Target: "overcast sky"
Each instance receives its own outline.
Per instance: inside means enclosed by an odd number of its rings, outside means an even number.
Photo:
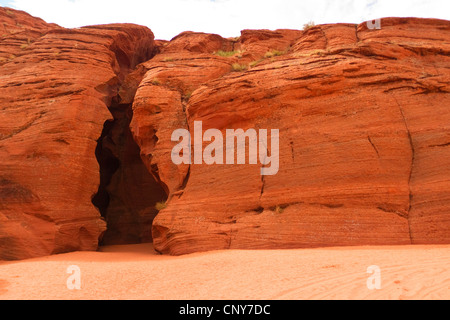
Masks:
[[[154,33],[156,38],[168,40],[183,31],[189,30],[220,34],[225,37],[240,36],[240,30],[247,29],[273,29],[284,28],[301,29],[306,22],[313,21],[317,24],[342,22],[357,23],[382,17],[394,16],[403,17],[424,17],[450,20],[450,0],[155,0],[16,0],[0,0],[0,5],[23,10],[48,22],[56,23],[64,27],[78,27],[88,25],[121,22],[135,23],[148,26]]]

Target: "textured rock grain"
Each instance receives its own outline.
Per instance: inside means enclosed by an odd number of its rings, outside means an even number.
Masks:
[[[97,250],[99,236],[105,231],[105,223],[91,201],[92,196],[96,193],[99,182],[99,170],[95,155],[95,149],[105,121],[112,118],[107,108],[117,94],[118,88],[128,72],[137,64],[148,59],[153,45],[153,35],[148,28],[134,25],[114,25],[67,29],[45,23],[21,12],[0,8],[0,18],[8,32],[6,44],[2,41],[1,48],[5,47],[15,54],[2,63],[0,71],[0,182],[0,259],[21,259],[77,250]],[[17,28],[24,28],[23,33],[11,27],[11,19],[15,19]],[[29,35],[29,45],[21,46],[24,34]],[[10,49],[13,43],[17,47]]]
[[[403,19],[390,18],[382,20],[382,30],[368,30],[364,23],[358,26],[347,24],[316,26],[302,33],[284,54],[262,59],[243,72],[230,72],[219,78],[206,81],[192,93],[185,109],[192,135],[193,121],[203,121],[203,129],[216,128],[221,130],[242,128],[269,129],[280,129],[280,172],[274,176],[260,177],[260,165],[191,165],[188,182],[183,192],[173,196],[168,208],[159,213],[153,225],[154,245],[160,252],[178,254],[214,249],[287,248],[344,245],[360,245],[450,243],[449,161],[450,157],[449,136],[450,24],[446,21],[427,19]],[[162,139],[157,143],[169,150],[168,139]],[[167,151],[159,162],[170,163]],[[258,58],[248,51],[242,55]]]
[[[20,259],[76,250],[96,250],[100,239],[110,244],[152,241],[159,252],[177,255],[216,249],[270,249],[354,245],[450,244],[450,23],[440,19],[384,18],[381,30],[369,30],[365,24],[340,24],[315,26],[307,30],[244,30],[239,38],[226,39],[214,34],[184,32],[170,41],[154,40],[152,32],[146,27],[124,24],[65,29],[17,11],[0,8],[0,159],[0,259]],[[172,164],[171,152],[176,143],[170,140],[175,129],[188,129],[193,136],[194,121],[203,121],[203,130],[218,129],[225,135],[226,129],[280,129],[280,170],[275,176],[260,176],[261,165],[240,165]],[[156,214],[154,202],[167,197],[167,207]]]

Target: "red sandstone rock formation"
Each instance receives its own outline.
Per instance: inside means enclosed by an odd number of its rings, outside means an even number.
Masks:
[[[315,26],[306,31],[288,30],[243,30],[240,38],[225,39],[217,35],[185,32],[170,41],[153,41],[153,34],[147,28],[133,25],[114,25],[69,29],[45,23],[22,12],[0,8],[3,33],[0,49],[0,107],[0,259],[18,259],[76,250],[95,250],[99,242],[111,244],[152,241],[161,253],[181,254],[214,249],[286,248],[343,245],[450,243],[450,113],[449,108],[450,22],[432,19],[382,19],[382,30],[370,30],[364,25],[339,24]],[[260,176],[261,165],[174,165],[171,160],[171,133],[180,127],[193,131],[193,121],[203,121],[203,128],[230,129],[280,129],[280,170],[276,176]],[[167,207],[156,214],[154,204],[167,198]]]
[[[22,12],[0,8],[0,21],[4,22],[4,39],[0,45],[1,56],[5,57],[0,68],[0,156],[2,160],[0,166],[0,259],[18,259],[77,250],[95,250],[106,225],[91,201],[99,186],[99,166],[95,156],[95,150],[105,121],[112,118],[108,108],[112,103],[124,78],[137,64],[150,58],[153,50],[153,34],[148,28],[132,25],[115,25],[88,27],[70,30],[47,24]]]
[[[192,93],[186,103],[187,126],[192,130],[194,121],[203,121],[203,130],[211,128],[225,129],[280,128],[280,171],[276,176],[260,177],[260,165],[191,165],[184,189],[172,197],[167,208],[159,213],[153,224],[154,246],[163,253],[180,254],[213,249],[290,248],[317,246],[450,243],[450,189],[449,106],[450,24],[446,21],[419,19],[382,19],[382,30],[368,30],[364,23],[358,26],[347,24],[316,26],[301,34],[282,55],[264,59],[250,51],[230,61],[242,63],[247,55],[257,60],[246,72],[229,72],[212,80],[207,75]],[[160,176],[174,178],[170,164],[170,143],[164,130],[154,149]],[[140,100],[151,95],[142,85],[136,94],[134,128],[160,123],[142,112],[151,108]],[[177,96],[171,104],[166,94],[167,102],[158,117],[181,107]],[[195,63],[189,71],[184,69],[176,79],[182,79],[188,74],[203,75],[198,69],[199,63]],[[163,81],[158,87],[158,105],[162,100],[162,92],[170,87]],[[243,47],[247,38],[258,42],[259,31],[252,37],[250,32],[243,32]],[[170,74],[174,77],[179,73],[180,67],[174,64]],[[265,38],[267,50],[271,51],[270,36],[268,32]],[[147,72],[147,79],[158,70],[155,65]],[[134,130],[138,143],[144,145],[143,138]],[[282,51],[279,35],[274,49]],[[210,51],[210,59],[203,58],[203,64],[216,58]],[[147,63],[155,63],[162,69],[165,65],[154,60]]]

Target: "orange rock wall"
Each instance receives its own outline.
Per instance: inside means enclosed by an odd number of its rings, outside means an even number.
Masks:
[[[382,30],[369,30],[364,23],[358,26],[347,24],[317,26],[297,34],[294,42],[292,31],[244,31],[237,45],[245,51],[230,58],[219,58],[210,52],[180,51],[176,59],[189,59],[190,65],[179,65],[178,60],[167,62],[164,50],[153,60],[146,63],[149,69],[136,95],[132,125],[138,143],[146,150],[145,133],[141,137],[139,129],[151,125],[162,126],[161,121],[167,115],[182,122],[182,116],[172,116],[174,110],[186,109],[187,125],[193,136],[193,121],[203,121],[203,130],[220,128],[225,136],[225,129],[280,129],[280,170],[277,175],[261,177],[259,165],[190,165],[188,177],[182,172],[175,176],[170,160],[171,145],[167,131],[161,131],[158,142],[149,152],[157,156],[152,161],[159,167],[159,174],[172,192],[168,208],[159,213],[153,224],[154,245],[162,253],[178,254],[217,249],[291,248],[323,246],[450,243],[449,170],[450,166],[449,57],[450,24],[446,21],[419,19],[382,19]],[[228,59],[229,63],[249,64],[247,71],[222,73],[218,77],[207,67],[214,63],[216,67]],[[173,88],[175,82],[180,89],[188,83],[197,86],[184,104]],[[165,105],[158,115],[144,115],[155,105]],[[155,77],[161,79],[151,91],[147,81]],[[204,78],[196,83],[188,75]],[[271,57],[264,52],[281,51]],[[192,42],[197,41],[197,36],[191,34]],[[182,186],[183,176],[189,181]],[[176,46],[176,39],[167,46]],[[159,92],[155,102],[153,92]],[[142,99],[150,99],[147,105]]]
[[[102,239],[109,243],[152,240],[158,252],[176,255],[208,250],[225,249],[293,248],[322,246],[450,243],[450,86],[450,22],[441,20],[408,18],[384,18],[381,30],[369,30],[366,25],[340,24],[315,26],[307,30],[244,30],[239,38],[227,39],[211,34],[184,32],[170,41],[155,41],[149,28],[126,24],[64,29],[18,11],[0,8],[0,108],[0,259],[20,259],[77,250],[95,250]],[[261,165],[174,165],[171,160],[173,130],[184,128],[193,133],[194,121],[202,121],[204,129],[239,129],[280,129],[280,170],[275,176],[260,176]],[[104,180],[105,152],[120,160],[120,167]],[[100,210],[93,205],[92,199],[100,189],[109,199]],[[168,205],[155,217],[154,202],[166,196]],[[106,221],[110,227],[105,237]]]
[[[134,25],[114,25],[67,29],[47,24],[22,12],[0,8],[0,21],[4,21],[4,34],[0,46],[3,58],[0,67],[0,259],[21,259],[77,250],[96,250],[99,238],[107,227],[90,200],[97,191],[99,180],[99,167],[95,155],[95,149],[105,121],[112,118],[107,107],[118,93],[118,88],[125,77],[137,64],[150,58],[153,48],[153,34],[148,28]],[[27,37],[27,46],[23,45],[23,38]]]

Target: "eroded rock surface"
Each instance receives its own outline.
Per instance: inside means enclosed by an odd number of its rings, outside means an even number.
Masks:
[[[45,23],[22,12],[0,8],[0,17],[7,34],[0,46],[3,56],[8,55],[6,60],[2,59],[0,70],[0,183],[0,259],[20,259],[77,250],[96,250],[100,237],[107,227],[91,200],[99,186],[99,165],[95,157],[95,150],[105,122],[113,117],[108,108],[117,95],[120,84],[129,72],[139,63],[150,59],[153,48],[153,34],[148,28],[134,25],[114,25],[67,29]],[[26,36],[26,46],[22,45]]]
[[[193,136],[193,121],[203,121],[203,129],[216,128],[225,133],[225,129],[280,129],[280,169],[277,175],[261,177],[260,172],[261,165],[191,165],[187,182],[181,192],[170,188],[169,207],[160,212],[153,224],[154,245],[160,252],[178,254],[214,249],[289,248],[322,246],[450,243],[450,220],[449,181],[450,153],[449,108],[450,24],[446,21],[427,19],[382,19],[382,30],[368,30],[366,24],[356,25],[346,24],[317,26],[299,34],[289,32],[282,47],[278,36],[275,48],[268,46],[254,54],[249,46],[240,56],[228,58],[233,63],[249,64],[246,71],[225,73],[214,79],[207,77],[191,94],[186,104],[187,127]],[[170,100],[173,94],[161,75],[158,98],[153,105],[162,107],[158,115],[145,116],[143,110],[152,110],[149,106],[135,102],[136,117],[132,123],[136,127],[159,123],[154,117],[163,118],[181,108],[178,95]],[[175,143],[170,143],[168,133],[162,131],[158,141],[149,153],[156,155],[160,176],[174,179],[169,150]],[[166,63],[173,63],[170,75],[182,79],[191,74],[198,75],[197,63],[182,71],[174,62],[153,62],[144,79],[151,80],[164,70]],[[136,102],[148,96],[145,80],[137,93]],[[203,64],[218,60],[211,51]],[[251,37],[248,31],[243,33],[242,48]],[[260,40],[255,30],[254,48]],[[250,64],[246,57],[257,60]],[[292,35],[299,35],[293,44]],[[140,145],[139,131],[135,130]]]
[[[152,32],[146,27],[124,24],[65,29],[17,11],[0,8],[3,31],[0,56],[0,259],[20,259],[76,250],[95,250],[99,243],[114,244],[153,241],[157,251],[176,255],[218,249],[292,248],[321,246],[450,243],[450,108],[450,22],[436,19],[382,18],[382,30],[369,30],[365,24],[340,24],[315,26],[307,30],[244,30],[239,38],[226,39],[217,35],[186,31],[170,41],[154,41]],[[261,165],[239,165],[173,164],[170,153],[177,142],[170,141],[174,129],[188,129],[193,136],[194,121],[203,121],[203,131],[219,128],[225,137],[225,129],[280,129],[280,169],[275,176],[261,176]],[[154,203],[166,200],[166,208],[157,213]]]

